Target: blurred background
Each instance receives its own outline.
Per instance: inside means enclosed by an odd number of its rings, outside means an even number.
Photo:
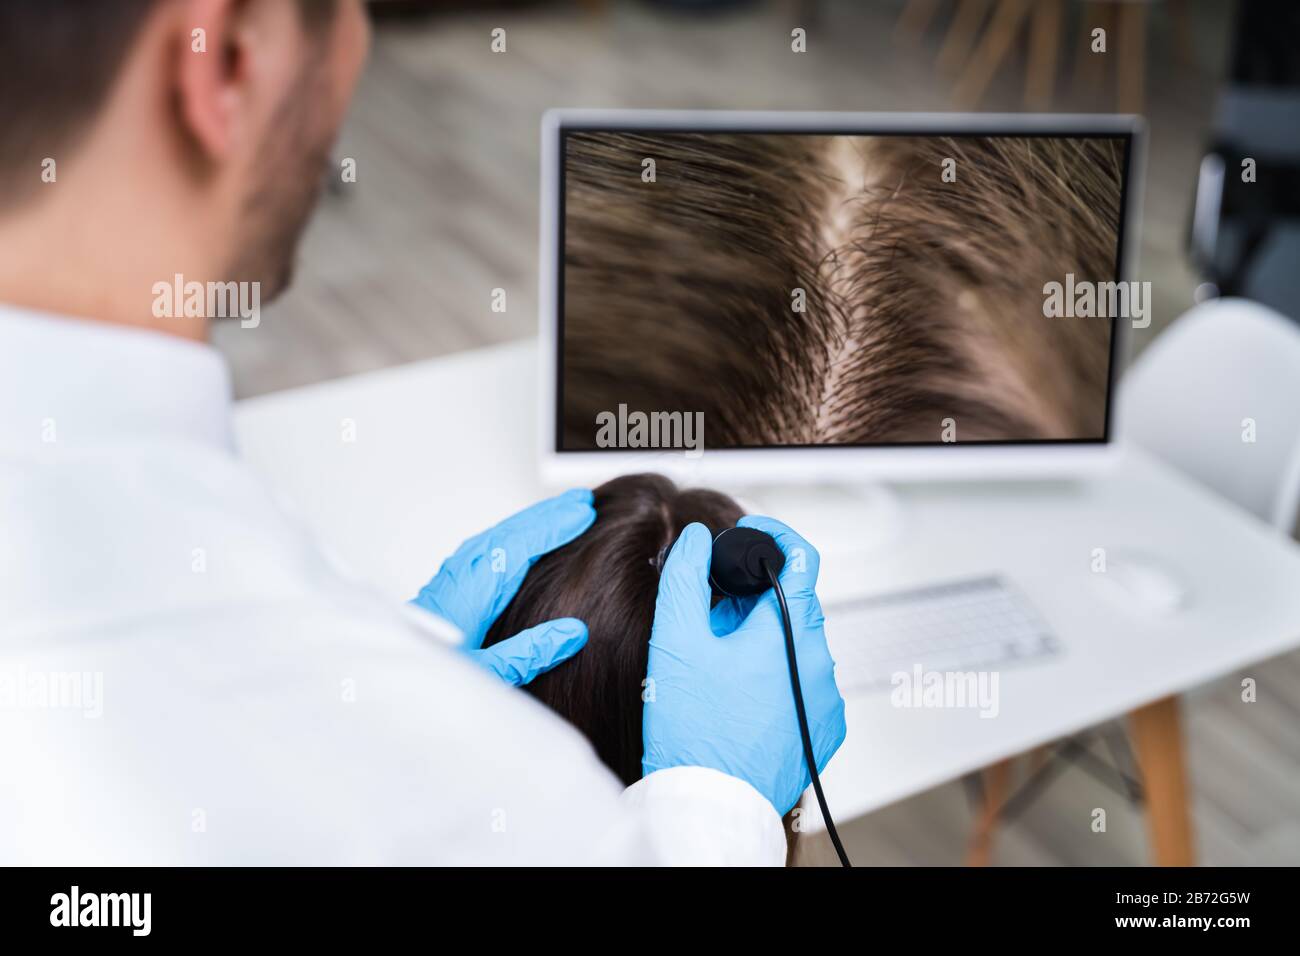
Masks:
[[[1129,110],[1147,115],[1151,132],[1139,278],[1153,282],[1154,320],[1137,347],[1192,303],[1200,278],[1188,255],[1187,234],[1201,159],[1210,143],[1217,98],[1231,60],[1235,5],[1224,0],[1083,3],[1076,0],[524,0],[382,0],[372,4],[376,21],[374,51],[335,155],[357,160],[357,183],[331,190],[306,239],[296,286],[268,311],[256,338],[218,325],[217,342],[232,359],[238,395],[248,396],[534,334],[536,315],[539,117],[551,106],[838,110]],[[1107,31],[1107,55],[1091,55],[1087,46],[1096,25]],[[806,30],[807,53],[791,53],[791,29]],[[491,30],[506,29],[507,53],[491,52]],[[507,312],[490,311],[493,288],[507,290]]]
[[[539,115],[552,106],[852,110],[1122,111],[1145,114],[1150,133],[1138,274],[1153,285],[1153,322],[1133,343],[1138,354],[1192,303],[1223,291],[1259,299],[1292,318],[1300,316],[1297,82],[1298,20],[1294,0],[1130,0],[1121,3],[1062,0],[490,0],[378,0],[373,53],[335,157],[356,160],[357,183],[330,186],[304,245],[295,287],[265,313],[257,336],[245,335],[235,322],[216,326],[216,342],[232,361],[237,395],[247,397],[536,334]],[[1254,669],[1260,692],[1283,702],[1281,709],[1238,707],[1239,674],[1190,695],[1186,718],[1200,860],[1209,864],[1296,863],[1300,849],[1300,654]],[[1147,858],[1140,807],[1111,815],[1111,839],[1096,840],[1073,824],[1123,781],[1098,771],[1090,751],[1066,761],[1000,832],[992,862],[1007,864],[1138,864]],[[952,864],[964,861],[974,808],[962,783],[953,783],[842,826],[851,856],[878,864]],[[1291,170],[1245,192],[1236,185],[1242,156],[1256,158],[1262,170]],[[806,30],[806,53],[791,53],[791,30]],[[506,30],[506,53],[491,52],[492,30]],[[1103,728],[1093,744],[1103,755],[1117,737]],[[1088,49],[1097,28],[1106,30],[1106,54]],[[507,292],[507,312],[491,311],[496,287]]]

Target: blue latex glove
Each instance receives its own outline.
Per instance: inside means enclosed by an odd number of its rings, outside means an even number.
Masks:
[[[588,637],[585,623],[571,617],[544,622],[485,649],[481,647],[490,626],[514,597],[529,569],[541,556],[568,543],[586,531],[595,520],[591,491],[575,489],[527,508],[462,544],[412,602],[457,626],[464,635],[463,652],[508,683],[521,686],[570,657],[584,646]]]
[[[647,692],[643,713],[643,774],[674,766],[707,766],[750,782],[782,815],[792,809],[811,782],[803,754],[789,674],[779,606],[771,589],[756,598],[725,600],[711,610],[708,578],[713,538],[706,527],[695,522],[684,529],[663,567],[649,651]],[[845,739],[844,703],[835,682],[833,662],[825,640],[822,610],[815,591],[820,559],[815,549],[783,523],[766,517],[747,516],[738,523],[771,534],[788,559],[779,577],[789,605],[801,684],[819,773]]]

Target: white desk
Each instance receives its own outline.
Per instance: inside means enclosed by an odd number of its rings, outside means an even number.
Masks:
[[[836,818],[847,819],[1300,645],[1300,548],[1245,513],[1134,449],[1112,474],[1088,482],[910,486],[898,490],[907,511],[906,533],[895,549],[870,557],[836,559],[838,541],[813,541],[823,553],[822,602],[996,570],[1018,583],[1045,616],[1067,650],[1050,663],[1007,669],[1001,675],[999,716],[982,720],[975,710],[894,709],[886,691],[848,697],[848,738],[823,779]],[[322,545],[358,576],[399,600],[413,596],[460,541],[544,495],[535,467],[535,354],[532,342],[520,342],[245,401],[237,413],[237,434],[248,460],[317,534]],[[1171,617],[1148,617],[1105,600],[1091,570],[1092,550],[1137,547],[1163,555],[1195,589],[1188,607]],[[348,421],[354,424],[355,442],[342,440]]]

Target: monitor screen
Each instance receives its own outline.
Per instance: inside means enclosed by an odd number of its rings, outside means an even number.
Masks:
[[[725,131],[570,127],[559,130],[560,175],[556,450],[562,453],[659,446],[660,430],[699,428],[704,449],[960,445],[1107,442],[1117,318],[1151,306],[1121,280],[1123,217],[1132,136],[1108,134]]]

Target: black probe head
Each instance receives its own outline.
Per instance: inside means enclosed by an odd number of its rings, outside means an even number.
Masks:
[[[755,596],[764,592],[771,586],[763,566],[765,562],[776,576],[780,574],[785,564],[785,556],[772,536],[757,529],[745,527],[735,527],[723,530],[713,541],[710,571],[710,584],[714,591],[726,596],[739,597]]]

